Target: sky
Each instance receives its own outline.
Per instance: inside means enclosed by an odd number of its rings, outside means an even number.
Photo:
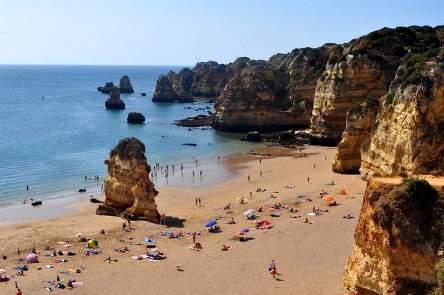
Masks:
[[[0,64],[70,64],[93,65],[192,65],[199,61],[213,60],[226,63],[240,56],[246,56],[257,59],[266,59],[278,52],[286,53],[297,47],[316,47],[328,42],[343,43],[379,28],[414,25],[427,25],[434,26],[444,24],[444,0],[353,0],[292,0],[157,0],[87,0],[0,0]]]

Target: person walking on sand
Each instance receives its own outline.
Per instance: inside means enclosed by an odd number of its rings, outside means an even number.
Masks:
[[[201,198],[199,197],[198,199],[199,207],[202,205]]]
[[[250,182],[251,178],[250,179],[250,175],[248,175],[248,182]]]
[[[196,244],[196,232],[193,232],[192,237],[193,241],[193,245]]]
[[[250,199],[253,199],[253,195],[251,191],[249,194],[250,194]]]
[[[261,169],[260,172],[260,177],[262,177],[263,173]]]
[[[122,225],[122,230],[125,231],[126,231],[126,225],[127,227],[126,222],[125,220]]]
[[[316,164],[314,162],[313,167],[314,171],[316,168]]]
[[[309,184],[310,180],[310,177],[307,177],[307,181]]]
[[[195,198],[195,204],[197,207],[198,203],[198,198]]]
[[[275,279],[277,274],[277,270],[276,265],[274,260],[273,259],[269,266],[269,272],[272,276],[273,279]]]

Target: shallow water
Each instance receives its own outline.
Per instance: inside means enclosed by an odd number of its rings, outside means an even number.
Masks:
[[[150,102],[158,75],[181,68],[179,67],[123,66],[0,66],[0,204],[12,203],[25,198],[47,198],[76,192],[78,188],[87,185],[97,190],[98,184],[93,180],[85,181],[84,176],[91,178],[98,174],[102,180],[106,173],[104,162],[109,152],[122,137],[136,136],[146,144],[148,163],[160,162],[162,166],[168,164],[192,163],[193,158],[206,159],[251,149],[252,145],[238,140],[240,135],[218,133],[212,130],[194,129],[190,131],[186,128],[174,126],[173,122],[178,119],[207,112],[194,110],[213,106],[203,101],[191,104],[157,104]],[[110,80],[117,84],[121,76],[125,74],[129,76],[136,93],[131,95],[121,95],[127,106],[124,111],[106,111],[103,105],[107,97],[95,89]],[[211,173],[205,173],[203,180],[194,181],[183,178],[171,178],[168,185],[207,185],[227,177],[229,173],[221,164],[217,169],[210,169]],[[142,112],[147,119],[146,124],[138,126],[126,124],[126,118],[129,111]],[[182,143],[197,143],[196,147],[182,145]],[[158,179],[159,185],[167,185],[166,181]],[[146,98],[141,96],[140,92],[147,92]],[[25,190],[28,184],[31,188],[29,192]]]

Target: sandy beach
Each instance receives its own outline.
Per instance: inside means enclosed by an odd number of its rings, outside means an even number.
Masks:
[[[330,166],[337,148],[310,147],[303,151],[304,157],[298,152],[285,149],[259,150],[257,154],[240,154],[229,157],[224,163],[236,173],[229,180],[206,187],[160,187],[156,202],[160,211],[176,222],[168,227],[141,221],[131,223],[134,229],[130,231],[122,231],[122,218],[94,215],[97,205],[85,201],[74,204],[74,210],[64,217],[21,224],[0,226],[0,251],[9,258],[0,261],[0,267],[12,276],[9,282],[0,284],[0,294],[15,294],[15,280],[25,294],[47,294],[48,281],[54,281],[58,274],[63,280],[75,279],[84,285],[70,290],[55,289],[54,293],[91,294],[332,294],[342,294],[341,280],[346,260],[351,251],[356,220],[361,205],[365,182],[357,175],[346,175],[334,174]],[[135,260],[130,257],[146,253],[146,246],[133,244],[143,240],[145,236],[154,239],[157,247],[167,258],[161,261]],[[20,247],[22,257],[29,253],[34,244],[41,262],[28,265],[29,269],[24,276],[17,276],[14,267],[22,263],[18,261],[17,247]],[[242,213],[250,208],[257,209],[262,206],[261,219],[268,219],[273,225],[272,229],[257,230],[253,220],[246,220]],[[45,246],[63,251],[63,242],[68,240],[76,256],[62,256],[67,262],[56,263],[53,257],[45,256]],[[98,240],[101,253],[95,256],[82,256],[86,243],[78,241],[77,233]],[[204,226],[207,221],[214,218],[218,219],[222,233],[209,233]],[[243,243],[232,238],[243,227],[249,227],[251,240]],[[328,206],[318,195],[323,189],[337,199],[338,206]],[[285,205],[280,217],[271,217],[266,209],[278,203]],[[197,238],[204,248],[199,251],[191,251],[192,239],[191,233],[195,231],[202,233]],[[267,269],[272,259],[275,260],[279,275],[277,280],[273,280]],[[184,234],[182,239],[171,239],[161,234],[167,231]],[[307,216],[312,210],[314,205],[324,211],[320,216]],[[126,247],[130,250],[125,253],[118,253],[112,249]],[[247,204],[236,204],[237,197],[245,197]],[[201,198],[202,206],[195,206],[195,197]],[[118,262],[104,263],[105,259],[110,256]],[[231,202],[231,214],[222,208]],[[221,251],[223,244],[232,247],[227,251]],[[264,188],[266,192],[256,192],[257,187]],[[341,218],[350,213],[354,219]],[[290,213],[289,208],[297,209],[297,213]],[[237,224],[226,224],[233,218]],[[177,271],[178,264],[184,271]],[[339,194],[344,189],[347,194]],[[253,199],[248,195],[253,191]],[[106,234],[99,233],[103,228]],[[306,217],[310,223],[304,223]]]

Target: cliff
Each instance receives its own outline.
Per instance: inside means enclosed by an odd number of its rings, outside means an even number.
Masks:
[[[134,93],[134,90],[130,80],[128,76],[127,75],[123,75],[125,76],[122,76],[119,83],[120,93],[124,93],[126,94],[130,93]]]
[[[350,112],[346,117],[346,127],[341,137],[336,158],[333,164],[333,171],[341,173],[356,173],[360,170],[365,179],[373,175],[389,176],[394,175],[430,174],[443,175],[443,153],[443,99],[442,84],[443,52],[441,47],[443,43],[443,28],[415,27],[391,29],[387,29],[384,34],[371,37],[373,43],[380,42],[381,36],[388,36],[390,40],[403,37],[404,43],[409,44],[408,51],[395,64],[399,64],[387,92],[379,98],[369,97],[357,106],[351,106]],[[375,107],[355,115],[354,110],[370,102],[374,105],[379,105],[379,109]],[[378,54],[371,51],[372,45],[360,50],[374,57]],[[398,60],[399,55],[391,56],[392,60]],[[387,44],[387,49],[394,45]]]
[[[420,71],[416,80],[408,80],[400,74],[395,83],[401,85],[384,97],[384,101],[376,119],[375,126],[370,135],[370,140],[363,144],[361,151],[362,161],[360,170],[363,177],[368,178],[373,175],[387,176],[394,175],[405,175],[423,174],[444,175],[444,63],[441,56],[439,61],[433,58],[422,65],[424,69]]]
[[[197,63],[193,69],[184,68],[178,73],[171,71],[166,75],[161,75],[157,81],[154,95],[152,100],[155,102],[191,102],[196,98],[214,98],[218,97],[228,80],[235,74],[241,71],[250,61],[248,58],[237,58],[234,62],[227,65],[217,63],[213,61]]]
[[[355,232],[355,241],[352,253],[348,260],[343,279],[345,290],[355,290],[359,294],[426,294],[436,285],[436,276],[435,265],[438,260],[438,251],[444,237],[444,193],[439,194],[427,181],[407,179],[402,183],[393,179],[372,179],[368,184],[364,197],[363,204]],[[442,179],[435,180],[437,185],[442,186]]]
[[[307,128],[309,125],[316,82],[322,72],[330,46],[325,46],[318,48],[308,48],[296,49],[287,54],[278,54],[271,57],[269,61],[251,61],[241,72],[237,74],[229,81],[216,101],[213,127],[218,130],[240,132],[255,130],[262,131],[269,131],[295,128]]]
[[[312,136],[319,138],[321,142],[332,144],[339,141],[346,124],[346,114],[351,108],[368,100],[376,100],[386,94],[398,68],[401,64],[404,57],[411,53],[422,52],[439,47],[441,43],[438,38],[436,28],[426,27],[399,27],[394,29],[384,28],[336,47],[330,54],[325,70],[317,84],[311,121]]]
[[[143,143],[136,138],[126,138],[121,140],[115,148],[110,153],[110,158],[104,162],[107,166],[108,174],[104,181],[105,202],[99,206],[96,213],[100,215],[114,215],[118,216],[124,214],[135,219],[142,219],[157,223],[159,220],[159,215],[155,201],[155,197],[159,195],[149,177],[150,169],[145,156],[145,147]]]

